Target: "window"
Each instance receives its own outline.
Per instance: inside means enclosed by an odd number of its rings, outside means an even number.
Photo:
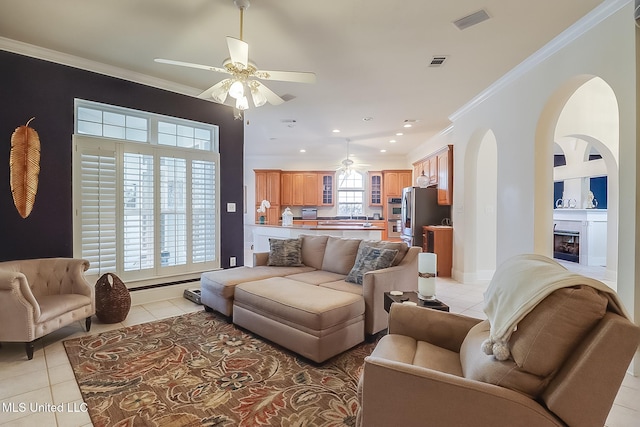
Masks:
[[[337,216],[360,216],[364,215],[364,182],[363,175],[359,172],[351,169],[350,171],[340,172],[338,176],[338,195]]]
[[[218,267],[217,250],[217,126],[204,124],[76,100],[76,134],[74,138],[74,256],[89,260],[91,265],[87,275],[90,281],[107,272],[118,274],[125,281],[149,280],[161,277],[191,274]],[[129,124],[137,126],[128,132]]]

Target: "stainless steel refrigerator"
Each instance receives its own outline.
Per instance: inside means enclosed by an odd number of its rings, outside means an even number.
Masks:
[[[438,205],[437,200],[437,188],[433,187],[426,188],[414,187],[407,187],[403,189],[401,212],[402,216],[401,221],[401,239],[410,246],[423,246],[422,227],[428,225],[441,225],[445,219],[450,220],[451,216],[451,207],[447,205]]]

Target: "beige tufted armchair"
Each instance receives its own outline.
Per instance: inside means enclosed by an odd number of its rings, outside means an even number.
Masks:
[[[91,328],[91,317],[95,312],[94,290],[85,279],[84,272],[89,268],[89,262],[81,259],[61,258],[37,259],[0,262],[0,342],[25,342],[28,360],[33,358],[34,340],[79,320],[85,319],[86,332]]]

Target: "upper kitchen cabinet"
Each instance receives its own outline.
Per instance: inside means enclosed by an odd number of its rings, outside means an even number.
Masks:
[[[374,172],[370,171],[368,177],[369,175],[369,191],[368,196],[369,206],[383,206],[383,197],[382,172]]]
[[[319,187],[318,180],[318,174],[314,172],[315,173],[305,173],[303,177],[303,195],[302,199],[303,201],[302,206],[317,206],[319,203],[319,196],[318,191]]]
[[[281,170],[260,170],[254,169],[255,177],[255,195],[256,217],[257,224],[260,216],[266,216],[266,224],[277,225],[280,218],[280,202],[281,180]],[[263,200],[269,201],[271,207],[267,209],[267,212],[263,214],[256,212]]]
[[[280,200],[282,206],[293,206],[293,175],[291,172],[283,171],[281,174],[281,185]]]
[[[319,200],[318,206],[334,206],[334,186],[335,172],[318,172],[318,180],[320,187],[318,193]]]
[[[449,145],[447,149],[437,154],[438,176],[438,189],[437,194],[438,204],[443,205],[452,205],[453,187],[453,146]]]
[[[281,170],[259,170],[255,169],[255,182],[256,186],[255,197],[255,203],[259,206],[263,199],[268,201],[273,205],[280,205],[281,174]]]
[[[398,197],[402,196],[402,189],[406,187],[412,186],[412,170],[390,170],[386,171],[382,171],[382,179],[384,187],[384,198],[393,197]]]

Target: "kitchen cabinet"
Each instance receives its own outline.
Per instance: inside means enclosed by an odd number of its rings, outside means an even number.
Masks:
[[[265,224],[277,225],[280,219],[280,201],[281,179],[281,170],[254,170],[255,176],[255,197],[256,223],[259,223],[260,216],[264,215],[266,220]],[[256,212],[263,200],[269,201],[271,207],[264,213]]]
[[[382,179],[382,172],[369,172],[369,191],[368,196],[369,206],[383,206],[383,197],[382,190],[383,192]]]
[[[452,265],[453,230],[451,226],[423,226],[423,252],[435,253],[437,256],[437,277],[451,277]]]
[[[304,173],[292,172],[292,200],[291,204],[295,206],[302,206],[304,203]]]
[[[382,174],[384,190],[383,198],[396,197],[401,197],[403,188],[406,187],[412,186],[412,170],[395,170],[393,171],[382,171]]]
[[[318,181],[320,186],[318,192],[318,206],[334,206],[334,182],[335,172],[319,172],[318,175]]]
[[[280,202],[282,206],[293,206],[293,175],[291,172],[287,172],[283,171],[281,174],[281,198]]]
[[[431,158],[429,159],[428,160],[428,167],[425,171],[425,176],[426,174],[429,178],[429,184],[432,185],[438,184],[438,178],[439,180],[438,171],[438,163],[437,158]]]
[[[318,181],[318,173],[305,173],[303,177],[303,206],[317,206],[319,197],[318,190],[319,186]]]
[[[442,151],[437,155],[438,181],[437,180],[438,187],[437,194],[438,204],[443,205],[452,205],[453,187],[453,147],[450,145],[447,150]]]

